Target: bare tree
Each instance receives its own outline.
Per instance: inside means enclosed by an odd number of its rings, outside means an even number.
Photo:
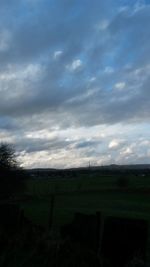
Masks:
[[[11,196],[20,193],[22,193],[25,187],[24,179],[25,177],[23,170],[20,168],[18,163],[17,160],[14,147],[10,144],[5,143],[1,143],[0,146],[0,196]]]
[[[5,143],[1,143],[0,146],[0,170],[13,170],[17,169],[19,165],[18,166],[17,161],[14,148],[12,145]]]

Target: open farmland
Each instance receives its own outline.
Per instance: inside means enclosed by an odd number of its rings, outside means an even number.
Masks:
[[[93,213],[99,210],[107,214],[114,214],[120,216],[126,216],[140,218],[150,219],[150,193],[149,195],[150,187],[150,176],[148,175],[143,177],[141,176],[129,175],[129,185],[125,188],[120,188],[117,184],[118,175],[94,175],[92,172],[88,175],[81,175],[81,177],[70,179],[36,179],[28,181],[28,193],[32,198],[23,204],[23,205],[28,216],[39,223],[46,224],[48,223],[51,195],[54,195],[54,219],[53,223],[55,227],[71,220],[75,212]]]
[[[138,175],[128,174],[128,186],[124,187],[118,186],[118,180],[121,177],[126,177],[126,175],[115,174],[109,174],[101,175],[97,173],[95,174],[91,172],[88,174],[83,174],[78,177],[70,179],[61,178],[53,179],[34,179],[28,181],[28,193],[31,199],[22,203],[26,216],[34,222],[42,225],[48,228],[49,218],[51,207],[51,197],[54,196],[54,203],[52,229],[55,236],[59,235],[60,227],[72,221],[76,212],[80,212],[84,214],[95,214],[99,210],[102,214],[103,218],[110,216],[114,216],[124,218],[144,219],[148,221],[149,227],[149,234],[150,232],[150,175],[142,176],[144,175]],[[147,256],[148,262],[150,258],[150,233],[148,236]]]
[[[24,210],[23,215],[24,221],[22,221],[25,229],[29,229],[30,233],[35,234],[34,239],[41,242],[46,242],[45,235],[54,244],[68,240],[62,235],[65,228],[68,232],[77,215],[82,217],[82,221],[77,230],[73,230],[73,234],[82,237],[81,233],[85,228],[87,240],[89,235],[93,237],[92,242],[95,242],[93,236],[97,237],[101,245],[99,246],[105,251],[104,260],[109,253],[109,249],[105,248],[105,239],[107,244],[110,244],[110,251],[112,251],[112,243],[113,233],[115,233],[115,241],[114,251],[117,246],[117,236],[121,238],[119,242],[125,243],[126,235],[129,240],[136,242],[135,238],[131,238],[132,233],[123,235],[124,230],[120,228],[120,234],[117,234],[119,230],[117,225],[117,231],[112,229],[113,225],[108,227],[111,218],[116,218],[117,223],[121,222],[122,227],[128,228],[128,224],[133,223],[133,233],[139,222],[145,230],[136,230],[136,237],[139,238],[140,233],[144,236],[146,236],[145,243],[140,241],[141,246],[144,250],[143,259],[150,263],[150,193],[150,177],[149,172],[144,173],[122,172],[109,172],[103,173],[99,171],[86,170],[77,174],[65,175],[65,173],[61,176],[56,174],[55,177],[40,176],[36,177],[30,176],[26,181],[26,190],[24,194],[21,194],[19,198],[8,200],[11,202],[19,201],[20,207]],[[99,253],[97,243],[93,243],[92,250],[96,249],[97,253]],[[94,228],[90,224],[89,219],[93,217]],[[98,232],[104,238],[102,242]],[[127,252],[127,247],[123,250]],[[102,256],[103,259],[103,254],[97,254]],[[117,258],[114,259],[116,264]],[[112,260],[110,255],[110,261]],[[22,234],[21,241],[23,236]]]

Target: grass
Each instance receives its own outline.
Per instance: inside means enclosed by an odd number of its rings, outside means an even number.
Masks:
[[[132,218],[143,219],[148,220],[150,230],[150,196],[145,194],[122,192],[108,192],[103,192],[97,193],[78,193],[65,195],[56,195],[55,198],[54,210],[53,221],[53,232],[57,235],[59,234],[59,230],[61,226],[72,221],[74,216],[74,212],[80,212],[88,214],[93,214],[97,212],[97,211],[101,211],[103,216],[112,216]],[[24,205],[27,216],[34,222],[48,227],[48,221],[50,209],[50,198],[43,198],[29,202],[25,207]],[[150,263],[150,233],[148,239],[148,246],[147,259]]]
[[[143,219],[148,220],[150,230],[150,194],[139,190],[144,188],[148,190],[150,187],[150,176],[144,177],[138,176],[138,177],[131,175],[128,178],[130,179],[129,188],[124,191],[119,189],[116,182],[118,177],[109,175],[105,176],[96,175],[96,176],[89,174],[87,177],[82,175],[81,177],[72,179],[41,179],[28,181],[28,189],[27,193],[33,197],[31,200],[22,203],[27,217],[31,219],[35,223],[48,227],[49,216],[51,205],[51,195],[53,194],[55,199],[54,203],[53,224],[53,232],[58,233],[61,226],[72,221],[74,216],[75,212],[80,212],[88,214],[93,214],[100,210],[103,216],[112,216]],[[148,248],[147,257],[149,263],[150,261],[150,232],[149,230],[148,243]]]
[[[116,182],[119,176],[109,175],[105,176],[101,176],[97,174],[89,173],[89,175],[83,175],[79,177],[71,179],[38,179],[28,180],[27,187],[27,198],[21,204],[24,209],[26,216],[34,223],[48,227],[49,218],[51,206],[51,196],[54,195],[54,202],[53,225],[52,229],[54,238],[59,236],[59,230],[61,226],[72,221],[75,212],[80,212],[88,214],[94,214],[98,211],[102,212],[102,216],[112,216],[144,219],[148,220],[150,229],[150,176],[144,177],[130,175],[128,178],[130,179],[129,187],[125,190],[119,189]],[[150,247],[150,232],[149,230],[148,242],[147,261],[150,262],[150,255],[149,251]],[[25,259],[27,255],[23,255],[19,256],[19,262],[22,262],[21,258]],[[14,266],[25,266],[24,263],[22,265],[15,262]],[[142,191],[143,187],[147,192]],[[15,259],[18,260],[18,255]]]
[[[32,194],[33,195],[44,195],[52,193],[68,192],[77,191],[81,190],[84,191],[99,189],[103,189],[116,188],[116,182],[118,178],[118,176],[112,175],[108,175],[102,176],[97,174],[95,175],[91,173],[87,176],[88,175],[83,175],[77,178],[73,178],[73,179],[69,178],[65,179],[60,178],[31,180],[28,183],[28,193]],[[150,176],[144,176],[146,177],[138,176],[131,175],[128,177],[130,181],[130,187],[134,188],[149,187],[150,189]]]
[[[33,221],[43,225],[47,225],[50,208],[51,193],[55,195],[54,214],[54,225],[58,227],[72,219],[75,212],[94,213],[101,210],[104,214],[130,217],[141,218],[150,220],[150,197],[148,194],[140,193],[137,189],[150,187],[150,176],[144,177],[138,177],[131,175],[129,176],[130,182],[129,189],[134,189],[134,192],[122,192],[117,189],[116,182],[119,177],[108,175],[107,176],[93,175],[91,172],[86,178],[85,174],[78,178],[70,179],[46,179],[30,180],[28,183],[28,193],[36,198],[23,204],[26,213]]]

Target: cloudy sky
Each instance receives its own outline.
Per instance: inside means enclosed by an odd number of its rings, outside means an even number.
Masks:
[[[88,166],[89,162],[93,165],[141,163],[150,163],[150,0],[108,0],[102,1],[96,0],[0,0],[0,141],[15,144],[18,158],[24,167],[55,167],[60,168],[78,166]]]

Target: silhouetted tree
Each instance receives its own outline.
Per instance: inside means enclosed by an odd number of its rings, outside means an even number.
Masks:
[[[1,197],[4,196],[6,197],[14,195],[14,194],[22,192],[24,188],[24,173],[22,169],[20,168],[18,163],[17,160],[14,148],[11,144],[3,143],[1,143],[0,146],[0,195]]]
[[[1,143],[0,148],[0,169],[1,171],[8,170],[6,171],[11,170],[15,170],[18,166],[16,158],[15,151],[12,145],[5,143]]]

